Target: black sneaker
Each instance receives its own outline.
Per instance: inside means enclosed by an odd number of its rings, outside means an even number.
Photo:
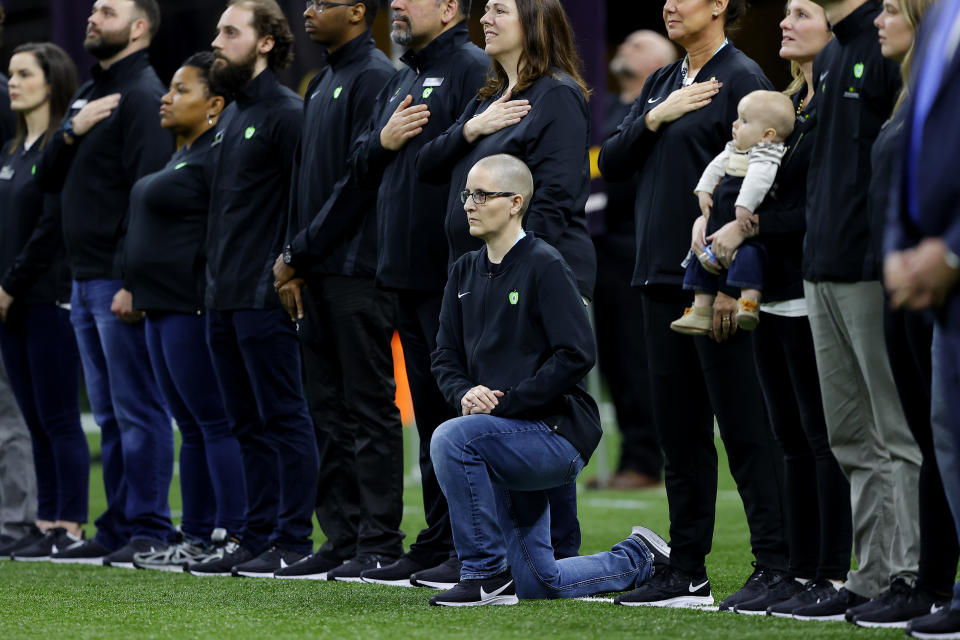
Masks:
[[[720,611],[733,611],[736,606],[759,598],[766,595],[773,581],[778,578],[786,576],[785,572],[767,568],[752,561],[754,570],[740,589],[721,601],[718,607]]]
[[[133,569],[137,569],[134,565],[134,556],[139,553],[148,554],[165,551],[170,545],[159,540],[145,537],[135,537],[126,545],[104,557],[102,561],[102,565],[116,568]]]
[[[361,574],[366,571],[374,569],[379,569],[389,564],[391,564],[397,559],[377,554],[361,554],[339,565],[327,573],[327,580],[334,581],[357,582],[361,582]]]
[[[11,553],[9,557],[15,561],[48,561],[53,553],[57,553],[61,547],[65,548],[73,542],[82,538],[68,537],[66,529],[59,527],[54,527],[44,532],[42,536],[34,542]]]
[[[796,609],[793,614],[793,618],[799,620],[840,621],[844,620],[847,609],[866,603],[869,599],[841,587],[832,595],[822,599],[817,603]]]
[[[415,586],[411,580],[412,574],[428,569],[407,555],[403,555],[396,561],[380,568],[364,570],[360,575],[363,582],[396,586],[409,587]]]
[[[300,561],[307,555],[302,553],[273,546],[256,557],[233,567],[233,575],[237,577],[262,577],[269,578],[273,577],[276,571],[290,566]]]
[[[960,638],[960,610],[953,609],[948,605],[934,612],[911,620],[906,627],[906,635],[917,638]]]
[[[686,573],[667,565],[660,571],[656,571],[652,577],[637,589],[617,596],[614,600],[615,604],[629,606],[688,607],[707,606],[714,604],[709,581],[704,570],[699,574]]]
[[[253,559],[252,553],[240,544],[238,539],[232,537],[222,541],[216,541],[212,550],[206,560],[185,567],[184,571],[196,576],[204,577],[223,576],[231,576],[234,567]]]
[[[319,552],[306,556],[299,561],[288,566],[276,570],[272,577],[280,579],[296,579],[319,580],[326,580],[329,571],[341,565],[341,561],[329,557]]]
[[[804,590],[804,585],[793,578],[786,575],[782,575],[773,580],[765,592],[755,599],[735,605],[734,612],[749,615],[768,615],[769,608],[794,597]]]
[[[454,555],[450,557],[442,563],[434,567],[416,572],[410,578],[410,585],[418,587],[424,587],[442,590],[447,590],[452,589],[461,582],[460,575],[461,565],[458,557]]]
[[[44,532],[32,525],[27,532],[21,536],[12,536],[4,535],[0,536],[0,559],[9,559],[13,552],[26,548],[44,537]]]
[[[797,609],[818,603],[825,599],[833,596],[837,589],[829,579],[809,580],[797,594],[785,601],[769,606],[767,610],[768,615],[776,617],[792,618],[794,613]]]
[[[495,576],[483,579],[462,580],[451,589],[430,598],[430,605],[460,607],[494,605],[513,605],[518,604],[514,582],[509,570]]]
[[[668,543],[664,539],[651,529],[641,526],[633,526],[631,536],[639,539],[653,556],[653,561],[654,567],[669,565],[670,553],[671,549]]]
[[[934,597],[923,589],[912,588],[900,579],[892,581],[891,588],[867,604],[878,603],[868,609],[865,605],[849,610],[846,614],[846,619],[858,626],[869,628],[905,628],[910,620],[927,615],[946,603],[942,600]]]
[[[50,560],[55,563],[70,564],[86,564],[103,565],[103,559],[111,553],[110,550],[94,540],[78,540],[68,545],[65,549],[58,548],[58,552],[50,556]]]

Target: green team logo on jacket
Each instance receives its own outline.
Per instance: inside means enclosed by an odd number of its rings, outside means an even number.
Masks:
[[[178,170],[182,169],[183,167],[187,166],[187,162],[181,162],[177,164],[176,164],[174,168],[175,171]]]
[[[343,88],[342,85],[336,87],[333,92],[333,98],[337,100],[340,96]]]
[[[428,87],[423,90],[422,94],[422,98],[425,99],[429,98],[433,91],[433,87]]]
[[[863,76],[864,68],[864,63],[860,62],[855,64],[853,69],[855,78],[859,79]]]
[[[254,126],[250,126],[248,127],[247,127],[244,133],[244,138],[248,140],[250,139],[254,136],[256,129]]]
[[[31,169],[31,175],[36,175],[37,167],[37,166],[38,165],[34,164]]]
[[[515,305],[518,303],[519,299],[519,295],[518,291],[513,291],[508,294],[508,299],[511,305]]]

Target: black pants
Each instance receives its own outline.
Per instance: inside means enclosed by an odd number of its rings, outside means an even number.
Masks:
[[[947,597],[951,594],[960,550],[952,517],[945,495],[934,451],[930,418],[931,351],[932,327],[921,314],[905,311],[892,311],[887,307],[884,325],[887,348],[898,392],[907,422],[923,456],[919,480],[919,519],[920,549],[918,585],[932,593]]]
[[[764,313],[754,336],[754,346],[758,375],[774,434],[784,453],[784,520],[789,551],[789,570],[794,577],[845,580],[850,564],[852,545],[852,520],[849,484],[831,450],[824,415],[811,329],[807,317],[785,317]]]
[[[743,331],[721,345],[705,337],[692,338],[671,331],[669,325],[689,303],[689,295],[679,287],[643,287],[644,331],[650,367],[653,410],[665,458],[665,482],[670,512],[671,565],[685,572],[700,571],[711,548],[715,517],[718,462],[714,439],[714,413],[746,514],[752,551],[761,566],[785,570],[788,556],[782,527],[782,455],[770,432],[751,349],[752,335]]]
[[[400,415],[396,406],[391,345],[396,313],[395,295],[376,289],[372,279],[338,276],[310,277],[304,290],[304,318],[299,326],[303,361],[304,389],[317,434],[320,462],[316,506],[317,521],[327,538],[320,552],[341,560],[368,553],[397,557],[402,553],[403,446]]]
[[[663,459],[652,415],[647,357],[641,322],[642,314],[642,297],[640,291],[630,285],[635,259],[635,240],[633,236],[609,234],[593,238],[597,255],[597,279],[593,303],[599,365],[610,391],[616,412],[618,427],[622,438],[618,471],[636,471],[655,478],[661,478]]]

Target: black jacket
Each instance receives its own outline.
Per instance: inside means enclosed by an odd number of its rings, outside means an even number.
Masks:
[[[40,141],[36,141],[27,151],[21,144],[9,155],[12,142],[6,143],[0,156],[0,240],[0,286],[14,298],[14,307],[21,304],[69,302],[71,287],[69,270],[66,265],[61,224],[60,200],[58,195],[42,192],[37,181],[36,168],[42,157]]]
[[[741,98],[753,90],[773,88],[759,66],[731,44],[727,44],[711,58],[698,73],[697,79],[701,81],[714,77],[723,83],[721,90],[708,105],[661,126],[656,133],[646,129],[645,114],[682,85],[681,60],[653,72],[645,83],[643,91],[618,129],[603,145],[599,157],[599,167],[606,179],[626,180],[639,170],[639,184],[635,206],[637,249],[637,260],[632,282],[636,286],[663,284],[681,286],[684,273],[681,263],[689,249],[692,223],[701,214],[693,190],[707,165],[724,147],[731,137],[731,125],[737,118],[737,106]]]
[[[385,55],[377,49],[368,31],[328,55],[328,67],[310,81],[304,103],[304,133],[294,169],[291,194],[289,235],[295,265],[300,273],[374,277],[377,264],[376,189],[362,187],[348,178],[348,153],[352,145],[368,128],[377,95],[395,71]]]
[[[871,179],[868,194],[869,226],[870,231],[868,247],[864,263],[872,263],[873,267],[878,275],[883,273],[883,263],[884,229],[890,204],[890,187],[896,178],[896,172],[898,157],[902,150],[901,146],[904,123],[904,109],[884,124],[874,143],[871,153]]]
[[[205,266],[205,243],[208,220],[209,186],[214,168],[215,150],[210,147],[215,129],[210,129],[194,141],[190,148],[183,147],[177,151],[163,169],[142,178],[133,186],[130,199],[130,218],[125,247],[125,286],[132,292],[134,307],[141,310],[201,313],[204,304]]]
[[[814,79],[819,83],[819,124],[814,133],[814,144],[808,178],[807,209],[807,232],[804,244],[803,277],[811,282],[826,281],[853,282],[879,279],[880,275],[869,251],[870,237],[870,220],[867,208],[867,194],[870,183],[872,146],[884,122],[888,119],[901,86],[898,64],[882,57],[873,22],[880,10],[879,3],[867,2],[833,27],[834,37],[818,55],[814,63]]]
[[[513,95],[512,99],[528,99],[532,110],[517,124],[480,139],[471,145],[463,136],[463,127],[470,118],[486,110],[500,96],[471,102],[457,121],[443,134],[424,145],[417,157],[417,167],[420,178],[434,184],[450,185],[446,206],[445,227],[451,263],[466,253],[480,248],[483,243],[470,235],[466,216],[460,198],[469,170],[481,158],[499,153],[515,155],[529,166],[534,178],[534,194],[523,220],[524,226],[555,247],[576,275],[580,293],[587,298],[592,298],[596,275],[596,256],[587,228],[584,209],[590,188],[589,148],[589,114],[586,100],[577,84],[566,74],[557,71],[536,80],[529,88]]]
[[[208,276],[206,294],[206,307],[218,310],[256,309],[280,307],[279,299],[274,290],[272,268],[275,259],[283,249],[289,212],[288,201],[294,157],[300,138],[302,126],[302,100],[279,82],[268,68],[254,78],[222,115],[212,144],[216,153],[216,167],[211,188],[210,210],[207,243]]]
[[[466,254],[453,265],[444,292],[437,343],[432,369],[446,400],[460,412],[460,400],[469,389],[479,384],[505,393],[491,415],[518,419],[541,420],[572,443],[586,461],[595,449],[602,433],[597,405],[586,390],[583,379],[595,362],[595,343],[589,319],[571,271],[554,247],[528,233],[508,252],[499,266],[489,262],[485,248]]]
[[[594,222],[592,213],[590,221],[592,231],[599,235],[613,234],[619,236],[628,236],[631,243],[635,242],[634,208],[638,185],[638,177],[635,172],[628,178],[621,180],[604,179],[607,202],[602,214],[602,224],[599,231],[593,226]],[[615,133],[619,125],[629,114],[633,102],[621,102],[619,95],[609,94],[607,98],[607,112],[605,120],[604,136],[609,137]]]
[[[7,141],[13,137],[16,127],[16,118],[10,107],[9,96],[8,79],[4,74],[0,73],[0,146],[3,146]]]
[[[39,168],[43,189],[61,193],[64,236],[73,277],[78,280],[122,278],[122,245],[126,230],[130,189],[140,177],[158,170],[166,163],[175,148],[173,136],[161,128],[158,113],[164,88],[149,62],[147,51],[143,50],[122,59],[104,70],[97,64],[92,70],[92,79],[80,87],[72,100],[66,119],[72,118],[86,102],[114,93],[122,95],[118,108],[73,144],[68,146],[59,135],[53,136],[45,149],[43,161]]]
[[[377,284],[385,288],[439,293],[443,289],[448,265],[448,251],[442,223],[449,190],[448,185],[431,185],[417,179],[415,163],[416,155],[422,146],[447,129],[463,112],[483,83],[490,59],[470,41],[466,23],[462,22],[439,36],[419,52],[408,51],[401,59],[407,67],[396,72],[378,96],[368,131],[358,142],[351,160],[355,178],[362,184],[377,187],[378,249]],[[385,150],[380,143],[379,132],[407,94],[413,95],[413,104],[428,104],[431,116],[423,131],[409,141],[397,152]]]

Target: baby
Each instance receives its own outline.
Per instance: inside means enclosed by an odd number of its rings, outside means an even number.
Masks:
[[[786,148],[784,142],[794,130],[795,112],[791,100],[783,94],[772,91],[758,90],[745,95],[738,104],[738,118],[732,125],[733,138],[706,168],[695,189],[703,216],[707,221],[706,236],[714,233],[725,224],[736,219],[744,233],[753,234],[758,230],[754,213],[773,183]],[[673,330],[690,335],[703,335],[712,331],[713,321],[712,305],[718,291],[719,277],[723,266],[708,244],[698,256],[692,248],[683,264],[686,269],[683,288],[695,292],[694,305],[670,325]],[[741,288],[736,319],[737,327],[747,330],[755,329],[759,321],[758,305],[760,301],[766,252],[762,244],[755,240],[746,240],[730,258],[726,284]]]

